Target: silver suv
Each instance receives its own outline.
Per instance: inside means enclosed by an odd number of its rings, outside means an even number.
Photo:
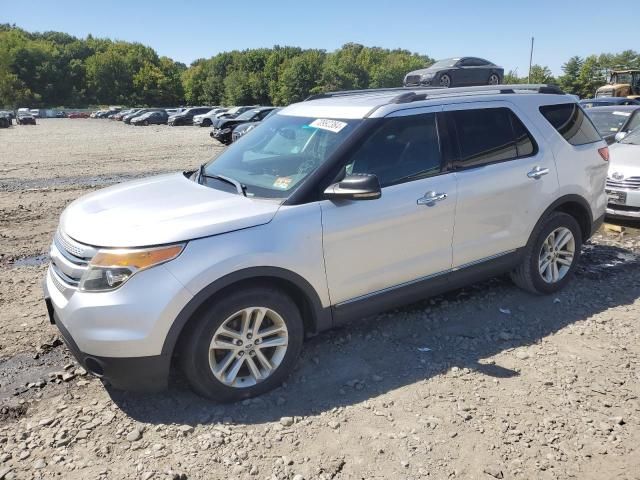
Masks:
[[[390,89],[322,94],[279,111],[198,171],[163,175],[113,186],[77,199],[63,212],[53,244],[45,291],[50,317],[81,364],[116,388],[143,390],[165,388],[170,365],[178,363],[196,392],[219,401],[234,401],[274,389],[292,371],[307,336],[346,322],[507,271],[516,284],[531,292],[548,295],[568,283],[583,243],[602,222],[606,205],[607,146],[574,99],[548,86],[488,86],[457,89]]]

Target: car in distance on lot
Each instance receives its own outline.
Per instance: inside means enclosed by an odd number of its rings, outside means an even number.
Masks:
[[[487,60],[475,57],[461,57],[441,60],[426,68],[413,71],[406,74],[404,80],[404,86],[424,86],[445,87],[445,88],[462,86],[483,85],[487,84],[496,85],[502,82],[504,75],[504,69]]]
[[[232,132],[234,128],[241,124],[249,122],[260,122],[276,107],[257,107],[246,111],[236,117],[228,118],[221,118],[214,121],[212,125],[213,127],[210,136],[216,140],[226,145],[232,143]]]
[[[603,222],[606,205],[607,146],[581,108],[556,88],[523,85],[448,89],[323,94],[284,108],[246,137],[197,170],[134,180],[91,193],[71,203],[63,212],[50,251],[51,262],[45,279],[45,296],[50,317],[83,367],[121,389],[155,389],[164,388],[174,358],[196,392],[219,401],[233,401],[261,394],[278,386],[293,370],[306,336],[499,273],[510,272],[515,283],[530,292],[549,295],[568,284],[581,254],[581,246]]]
[[[608,197],[607,216],[627,219],[640,220],[640,128],[636,128],[629,133],[621,140],[610,147],[611,156],[606,186]]]
[[[12,121],[11,116],[7,113],[9,112],[0,111],[0,128],[8,128],[12,125]]]
[[[203,114],[195,115],[193,118],[193,125],[195,126],[206,127],[211,126],[213,121],[218,118],[222,114],[229,110],[226,108],[217,107],[212,109],[208,112]]]
[[[16,124],[19,125],[36,125],[36,118],[29,112],[19,111],[16,118]]]
[[[232,143],[236,141],[243,136],[252,130],[258,125],[272,116],[282,109],[281,107],[277,107],[272,110],[262,121],[247,122],[236,126],[232,132]]]
[[[625,97],[601,97],[599,98],[583,99],[578,102],[584,108],[598,107],[602,106],[629,105],[636,105],[640,106],[640,102],[638,100]]]
[[[169,125],[172,126],[193,125],[193,117],[196,115],[204,114],[210,111],[213,107],[191,107],[181,112],[176,114],[169,117],[168,122]]]
[[[148,112],[136,117],[131,120],[132,125],[140,126],[141,125],[146,126],[154,124],[154,125],[167,124],[168,118],[168,114],[164,111],[151,111],[153,112]]]
[[[594,124],[599,133],[608,144],[612,144],[615,140],[615,137],[621,129],[629,120],[632,114],[640,108],[640,105],[635,106],[624,105],[616,106],[593,107],[585,110]]]

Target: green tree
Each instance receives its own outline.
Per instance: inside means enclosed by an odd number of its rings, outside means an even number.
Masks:
[[[579,95],[581,90],[581,85],[579,80],[580,72],[585,61],[580,56],[573,56],[562,66],[563,74],[558,80],[561,87],[565,92],[576,95]]]

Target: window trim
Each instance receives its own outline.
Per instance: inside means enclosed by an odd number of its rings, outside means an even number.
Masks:
[[[475,107],[479,104],[474,103],[471,108],[453,108],[444,111],[446,128],[452,130],[448,133],[450,143],[451,153],[451,158],[447,159],[448,165],[451,171],[465,171],[502,163],[509,162],[535,157],[539,152],[539,148],[537,140],[525,123],[512,108],[505,104]],[[492,110],[495,109],[504,109],[508,110],[510,114],[509,121],[514,138],[513,145],[516,151],[516,156],[514,157],[468,166],[460,165],[461,159],[461,144],[457,124],[452,114],[455,112],[477,110]],[[518,119],[531,140],[533,148],[532,152],[527,155],[518,155],[518,151],[516,139],[516,134],[513,122],[513,116]]]
[[[581,147],[585,145],[592,145],[601,141],[604,141],[601,135],[593,122],[583,107],[578,103],[564,102],[566,103],[551,103],[538,106],[538,112],[540,115],[553,131],[562,138],[563,141],[568,145],[575,148],[577,147]],[[575,105],[578,109],[582,111],[583,117],[586,118],[600,138],[590,142],[575,144],[571,143],[551,122],[545,115],[543,112],[543,108],[550,107],[554,107],[563,106],[566,105]]]

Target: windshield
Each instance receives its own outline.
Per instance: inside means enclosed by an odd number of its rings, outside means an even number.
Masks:
[[[251,135],[242,137],[219,156],[205,166],[204,173],[209,176],[222,176],[236,180],[245,186],[247,196],[278,198],[287,198],[301,182],[327,160],[335,150],[354,130],[361,120],[341,120],[275,115],[254,129]],[[207,184],[214,187],[213,182],[208,179]]]
[[[249,110],[241,114],[236,117],[237,120],[251,120],[253,117],[257,112],[254,110]]]
[[[618,132],[632,112],[617,111],[595,112],[592,110],[588,110],[588,113],[596,128],[601,135],[609,135]]]
[[[640,145],[640,127],[639,127],[628,133],[619,143],[636,145]]]
[[[611,83],[614,84],[616,83],[621,84],[632,84],[632,77],[631,73],[616,73],[618,74],[613,74],[611,78]]]
[[[453,67],[459,60],[459,58],[448,58],[450,59],[446,59],[440,60],[435,63],[429,67],[428,68],[436,69],[443,68]]]

